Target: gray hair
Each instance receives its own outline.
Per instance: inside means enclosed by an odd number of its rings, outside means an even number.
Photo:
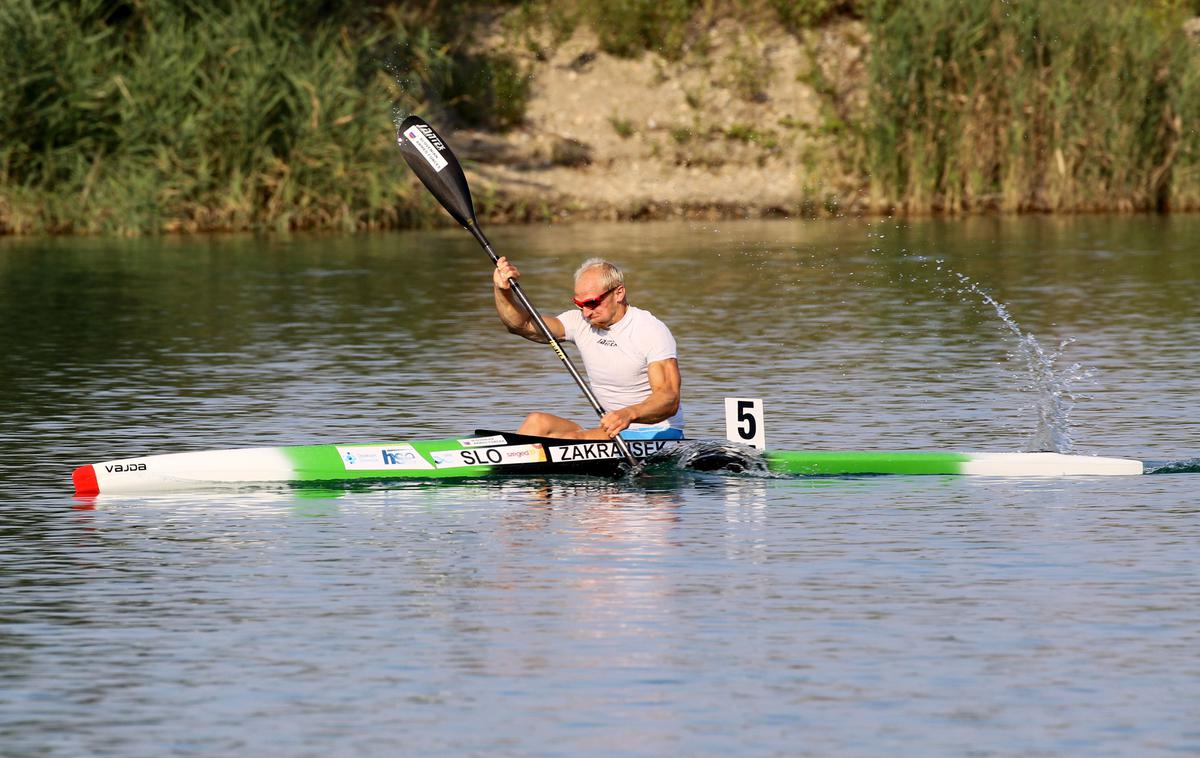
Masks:
[[[621,269],[611,262],[603,258],[593,257],[584,261],[575,272],[574,279],[576,283],[584,273],[591,269],[596,268],[600,270],[601,285],[606,290],[613,289],[624,284],[624,275]]]

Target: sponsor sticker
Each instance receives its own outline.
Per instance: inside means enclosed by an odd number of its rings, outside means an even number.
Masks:
[[[620,458],[624,456],[615,442],[596,442],[590,443],[556,446],[551,448],[551,455],[553,462],[568,462]],[[638,458],[647,457],[664,449],[681,444],[676,440],[649,440],[643,441],[629,440],[627,444],[632,454]]]
[[[507,442],[503,435],[492,435],[494,436],[458,439],[459,444],[464,447],[487,447],[503,445]]]
[[[552,457],[554,462],[564,462],[609,459],[623,457],[621,452],[616,443],[611,442],[590,443],[557,447],[551,448]]]
[[[452,468],[470,466],[486,466],[506,464],[519,464],[538,463],[547,461],[545,450],[539,442],[530,444],[487,447],[476,449],[437,451],[432,452],[435,464],[439,468]]]
[[[682,440],[645,440],[641,441],[635,440],[626,441],[635,457],[648,457],[657,453],[665,449],[673,448],[683,444]]]
[[[338,453],[346,470],[400,470],[433,469],[432,465],[420,455],[411,444],[402,444],[391,445],[337,446]]]
[[[416,124],[404,131],[404,134],[435,171],[439,172],[449,164],[426,135],[421,131]]]

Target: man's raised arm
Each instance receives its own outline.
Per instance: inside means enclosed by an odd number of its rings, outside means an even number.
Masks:
[[[493,274],[494,296],[498,315],[510,333],[517,334],[532,341],[545,344],[549,342],[537,326],[534,320],[514,294],[508,279],[519,280],[520,272],[503,255],[497,261]],[[565,335],[565,331],[561,323],[556,317],[543,315],[543,320],[556,339],[562,339]]]

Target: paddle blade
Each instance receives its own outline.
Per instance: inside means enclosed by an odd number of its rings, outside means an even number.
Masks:
[[[469,188],[462,167],[443,139],[422,119],[414,115],[406,118],[400,125],[397,136],[397,143],[405,160],[420,180],[457,222],[466,227],[477,225]]]

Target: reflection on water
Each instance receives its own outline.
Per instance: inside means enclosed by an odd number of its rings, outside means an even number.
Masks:
[[[74,501],[68,477],[75,464],[133,454],[231,447],[456,435],[478,428],[511,428],[534,406],[586,419],[588,408],[549,350],[505,335],[491,310],[487,259],[461,230],[376,236],[129,240],[0,240],[0,573],[0,735],[6,752],[21,754],[346,754],[539,752],[883,754],[1140,754],[1196,751],[1197,510],[1192,476],[1024,481],[933,477],[781,479],[656,470],[639,479],[372,483],[340,488],[277,488]],[[521,264],[530,298],[549,313],[570,308],[570,273],[583,256],[604,253],[629,269],[631,299],[670,323],[680,343],[690,437],[723,437],[723,397],[764,397],[773,447],[1017,450],[1038,427],[1012,353],[1013,328],[1051,346],[1072,338],[1070,358],[1095,373],[1072,413],[1076,451],[1196,465],[1200,262],[1193,252],[1200,219],[1174,217],[604,225],[489,230],[496,249]],[[951,270],[967,278],[1010,314],[1012,329],[975,293],[957,293]]]

